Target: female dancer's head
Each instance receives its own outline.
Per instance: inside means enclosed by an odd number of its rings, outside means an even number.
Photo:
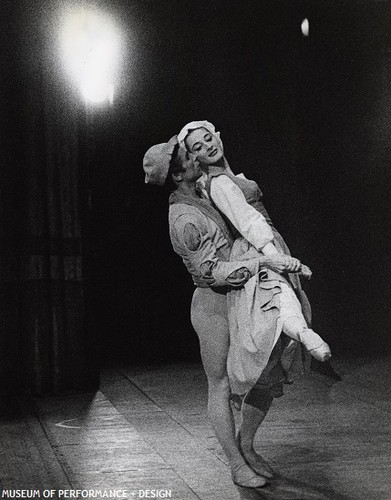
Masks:
[[[185,147],[199,162],[206,166],[219,164],[222,163],[224,156],[223,144],[220,138],[220,133],[215,131],[215,127],[210,122],[204,121],[193,121],[184,126],[178,135],[178,139],[181,145]]]

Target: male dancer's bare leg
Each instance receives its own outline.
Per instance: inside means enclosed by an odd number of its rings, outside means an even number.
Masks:
[[[242,420],[239,432],[238,431],[237,442],[239,447],[247,463],[259,474],[265,477],[270,478],[274,477],[273,470],[263,457],[254,451],[254,439],[258,429],[264,420],[271,406],[273,400],[272,396],[264,398],[261,405],[254,406],[243,401],[242,410]]]
[[[230,388],[226,369],[229,341],[229,336],[226,309],[226,296],[206,289],[197,289],[194,294],[192,304],[191,317],[193,326],[199,338],[203,365],[205,370],[208,382],[208,415],[216,436],[224,451],[230,463],[233,479],[236,485],[251,488],[258,488],[267,484],[267,480],[258,474],[247,464],[239,450],[235,438],[235,426],[230,401]]]

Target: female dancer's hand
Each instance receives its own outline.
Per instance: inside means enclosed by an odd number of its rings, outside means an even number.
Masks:
[[[302,264],[301,268],[299,271],[299,275],[308,280],[310,280],[312,276],[312,272],[310,268],[307,266],[303,264]]]

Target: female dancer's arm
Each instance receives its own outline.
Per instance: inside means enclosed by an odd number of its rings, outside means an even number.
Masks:
[[[254,246],[258,250],[266,254],[279,253],[272,243],[274,236],[270,226],[267,222],[264,216],[248,203],[240,188],[226,175],[222,175],[212,179],[211,184],[211,198],[220,211],[227,217],[242,236]]]
[[[240,188],[226,175],[222,175],[212,179],[210,192],[212,200],[221,212],[225,215],[244,238],[252,244],[255,248],[266,256],[271,256],[279,253],[272,241],[274,237],[271,229],[264,216],[248,203]],[[296,272],[300,269],[300,274],[307,279],[311,279],[312,271],[306,266],[302,264],[296,268],[290,268],[289,272]]]

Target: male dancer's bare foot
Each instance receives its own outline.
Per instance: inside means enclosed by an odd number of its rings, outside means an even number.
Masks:
[[[268,483],[267,479],[263,476],[259,475],[251,468],[245,463],[243,463],[237,466],[231,468],[232,479],[235,485],[245,488],[249,488],[254,489],[261,488],[267,485]]]
[[[244,458],[249,466],[258,474],[267,478],[272,479],[274,476],[274,471],[268,463],[260,454],[256,453],[252,446],[247,446],[242,442],[240,432],[239,432],[236,439],[238,447]]]

